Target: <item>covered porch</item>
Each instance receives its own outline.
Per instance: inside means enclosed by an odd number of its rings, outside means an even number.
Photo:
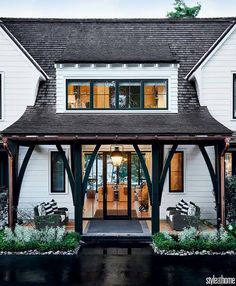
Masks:
[[[89,225],[96,221],[107,219],[112,224],[113,219],[118,220],[125,220],[138,221],[142,229],[144,234],[149,232],[153,234],[162,230],[170,230],[170,226],[160,218],[160,210],[163,194],[163,188],[172,159],[179,146],[185,146],[194,145],[198,147],[206,163],[212,183],[216,205],[217,227],[225,223],[224,208],[224,154],[227,149],[228,143],[227,136],[218,135],[198,136],[191,136],[183,135],[175,136],[141,135],[129,136],[125,135],[87,136],[19,136],[6,136],[3,138],[4,144],[9,156],[9,225],[13,228],[17,220],[17,211],[20,195],[21,187],[27,167],[34,149],[38,145],[56,146],[59,153],[64,164],[72,194],[74,209],[74,217],[68,225],[68,229],[74,228],[79,233],[89,233]],[[132,181],[127,179],[124,186],[120,189],[120,193],[124,193],[125,187],[131,191],[126,194],[126,198],[114,198],[116,189],[112,186],[113,198],[109,201],[107,174],[106,168],[102,168],[103,176],[106,176],[106,180],[103,180],[101,188],[97,188],[95,197],[89,190],[90,178],[91,172],[100,152],[104,154],[106,149],[112,145],[119,145],[128,146],[126,150],[134,154],[138,157],[147,188],[150,206],[147,211],[143,212],[139,211],[138,191],[132,186]],[[23,146],[28,148],[20,167],[18,167],[19,148]],[[215,164],[213,164],[207,152],[207,147],[213,147],[215,151]],[[69,146],[70,156],[66,156],[62,146]],[[89,156],[85,168],[84,159],[84,155],[89,149]],[[149,152],[150,162],[148,163],[145,157],[145,152]],[[127,176],[131,177],[131,164],[127,169]],[[169,152],[164,154],[165,145],[169,147]],[[131,161],[130,154],[127,159]],[[104,210],[107,211],[104,217]]]

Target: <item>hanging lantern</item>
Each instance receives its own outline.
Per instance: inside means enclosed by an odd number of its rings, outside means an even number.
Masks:
[[[114,150],[111,153],[111,158],[113,166],[118,167],[122,164],[123,159],[123,155],[121,151],[120,152],[119,147],[116,146]]]

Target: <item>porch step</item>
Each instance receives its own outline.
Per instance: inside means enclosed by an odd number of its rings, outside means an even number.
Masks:
[[[129,244],[150,244],[152,241],[152,239],[150,235],[123,235],[119,234],[119,235],[112,234],[107,234],[103,235],[99,234],[88,235],[86,234],[82,236],[82,241],[89,245],[94,244],[101,244],[99,245],[108,244],[112,245]]]

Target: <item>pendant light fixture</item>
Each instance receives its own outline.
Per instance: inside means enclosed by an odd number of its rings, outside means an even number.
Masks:
[[[111,153],[111,158],[113,166],[118,167],[122,164],[123,159],[123,155],[118,146],[115,146],[114,150]]]

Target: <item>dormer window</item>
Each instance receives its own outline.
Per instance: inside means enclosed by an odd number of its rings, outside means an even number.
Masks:
[[[115,95],[116,90],[116,86],[115,81],[97,81],[93,82],[93,90],[92,94],[93,100],[93,108],[96,109],[114,109],[116,105],[115,99],[116,97],[116,93]]]
[[[67,104],[67,108],[70,109],[89,109],[90,107],[90,82],[80,81],[68,80],[67,83],[67,100],[68,100]]]
[[[66,83],[66,90],[67,110],[95,109],[96,110],[101,109],[134,110],[151,109],[160,110],[164,110],[168,109],[168,79],[146,80],[76,80],[68,79]]]
[[[164,80],[160,80],[158,81],[151,81],[144,83],[144,108],[159,109],[163,109],[167,108],[167,82]]]

